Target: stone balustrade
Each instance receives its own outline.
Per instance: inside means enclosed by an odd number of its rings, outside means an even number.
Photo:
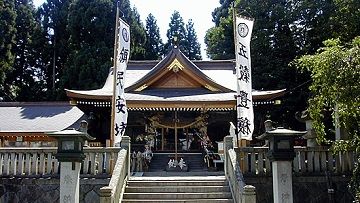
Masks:
[[[335,155],[331,151],[328,147],[295,147],[296,156],[295,157],[292,164],[294,173],[300,175],[305,175],[318,174],[326,172],[330,172],[334,174],[346,174],[350,173],[354,167],[354,155],[353,151],[340,153]],[[235,152],[241,156],[240,161],[241,169],[244,175],[271,175],[271,166],[270,162],[266,157],[268,149],[267,147],[245,147],[243,148],[235,148]]]
[[[43,147],[41,148],[0,148],[0,176],[54,176],[59,174],[59,163],[55,157],[57,151],[57,147]],[[110,176],[114,168],[120,148],[89,147],[90,148],[84,148],[84,153],[86,157],[82,164],[81,175],[89,176],[106,175]]]
[[[250,185],[246,185],[243,178],[242,172],[239,165],[239,158],[240,158],[233,148],[233,141],[231,136],[226,136],[224,139],[224,145],[225,165],[224,167],[226,176],[229,181],[229,183],[233,197],[235,202],[250,203],[255,203],[256,201],[256,191],[255,193],[256,188],[255,187]]]
[[[122,201],[123,194],[125,190],[126,184],[130,175],[130,153],[131,149],[130,142],[130,137],[126,136],[123,136],[122,139],[121,144],[121,148],[122,148],[118,154],[118,158],[116,161],[115,167],[110,180],[109,185],[100,188],[100,203],[118,203]]]

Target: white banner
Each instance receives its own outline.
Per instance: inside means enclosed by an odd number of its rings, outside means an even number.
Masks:
[[[251,68],[250,43],[253,25],[254,21],[248,18],[238,16],[236,17],[235,26],[236,30],[235,33],[236,63],[237,87],[237,128],[239,135],[239,139],[252,140],[252,136],[254,128],[254,119],[252,99],[252,91]]]
[[[119,19],[118,34],[117,53],[115,70],[114,71],[115,84],[113,99],[113,109],[115,109],[114,114],[114,121],[113,128],[114,136],[114,145],[119,147],[121,140],[122,136],[124,135],[127,124],[127,120],[128,114],[125,97],[124,90],[124,86],[126,71],[130,53],[130,27],[121,19]]]

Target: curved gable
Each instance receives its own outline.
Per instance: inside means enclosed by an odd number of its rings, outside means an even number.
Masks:
[[[178,88],[176,89],[187,88],[203,88],[211,91],[218,92],[231,92],[233,91],[217,83],[207,76],[178,49],[175,48],[170,51],[170,53],[162,60],[147,74],[142,78],[132,85],[125,89],[128,92],[134,91],[137,92],[142,91],[146,89],[156,88],[157,89],[170,89]]]

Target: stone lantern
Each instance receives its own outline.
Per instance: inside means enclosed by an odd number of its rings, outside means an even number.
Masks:
[[[279,127],[280,128],[268,130],[258,138],[268,140],[269,144],[268,158],[272,161],[273,187],[274,202],[282,202],[291,203],[293,202],[292,181],[292,161],[295,156],[294,145],[294,138],[297,137],[303,136],[306,132],[290,130]]]
[[[57,132],[49,133],[48,136],[53,137],[57,140],[58,144],[57,154],[55,156],[60,163],[60,202],[67,202],[72,203],[79,202],[79,179],[80,175],[81,163],[84,160],[85,156],[83,152],[83,147],[86,140],[92,140],[96,139],[92,137],[86,133],[71,129]]]
[[[307,141],[307,147],[314,147],[318,146],[316,139],[317,136],[314,129],[313,128],[313,122],[307,110],[301,112],[297,112],[295,115],[295,118],[299,121],[305,123],[307,133],[302,137],[305,138]]]

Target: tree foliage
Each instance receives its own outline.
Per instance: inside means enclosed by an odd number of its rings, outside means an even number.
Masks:
[[[170,19],[169,28],[167,31],[167,35],[166,33],[168,39],[167,42],[164,47],[164,54],[168,53],[171,50],[173,43],[176,43],[180,50],[184,52],[185,52],[185,47],[187,43],[186,40],[186,34],[185,25],[183,19],[178,11],[174,11]],[[176,42],[173,41],[176,39]]]
[[[41,79],[42,71],[41,60],[39,56],[41,45],[38,44],[39,40],[38,41],[42,29],[36,15],[36,11],[31,0],[27,0],[25,1],[13,1],[13,8],[15,13],[13,45],[11,46],[10,53],[13,57],[11,65],[11,69],[6,72],[6,79],[2,81],[2,94],[5,95],[5,100],[9,101],[37,101],[45,99],[44,83]],[[6,15],[9,19],[8,23],[12,22],[10,15]],[[8,1],[9,4],[12,1]]]
[[[10,1],[0,1],[0,95],[1,99],[5,99],[6,95],[4,91],[5,86],[4,82],[8,71],[12,69],[13,63],[15,58],[12,49],[15,44],[16,24],[16,19],[15,0]]]
[[[223,18],[227,18],[229,15],[229,9],[231,5],[234,1],[235,0],[220,0],[220,7],[215,8],[213,12],[212,13],[212,20],[215,24],[216,26],[220,26],[221,19]]]
[[[34,92],[32,92],[37,90],[33,88],[40,83],[36,81],[36,69],[38,68],[33,54],[35,49],[33,45],[33,38],[35,37],[34,33],[38,28],[38,24],[35,20],[35,11],[31,2],[32,1],[16,1],[15,6],[17,12],[16,25],[16,31],[17,29],[15,40],[17,45],[13,47],[13,51],[16,57],[14,62],[13,71],[9,73],[6,82],[9,86],[15,87],[14,95],[16,95],[16,100],[29,101],[34,100]]]
[[[214,60],[227,59],[231,59],[235,58],[234,49],[234,39],[233,30],[232,17],[227,17],[225,18],[221,18],[218,26],[213,27],[208,30],[205,36],[205,43],[207,47],[206,51],[208,56],[209,57]]]
[[[70,35],[68,29],[68,19],[70,3],[70,0],[48,0],[38,9],[38,17],[41,23],[42,27],[42,32],[43,40],[44,44],[42,44],[42,55],[44,78],[45,83],[47,92],[47,99],[52,100],[59,99],[59,94],[62,95],[63,90],[60,82],[67,63],[68,59],[70,53],[69,42]]]
[[[99,88],[103,83],[112,64],[116,7],[116,2],[109,0],[72,1],[68,0],[47,0],[38,8],[34,8],[32,0],[20,1],[11,0],[0,2],[1,39],[0,62],[0,98],[6,101],[20,101],[61,100],[66,99],[63,88],[76,89],[90,89]],[[160,59],[163,54],[163,50],[158,28],[155,19],[150,19],[147,29],[148,33],[140,20],[140,16],[135,7],[131,9],[130,0],[123,0],[120,5],[121,16],[130,26],[131,40],[130,60]],[[180,14],[175,12],[173,18],[174,29],[181,29],[168,32],[172,39],[176,32],[182,48],[186,41],[186,30]],[[189,39],[197,41],[196,33],[191,24],[189,28]],[[193,54],[193,58],[199,58],[197,51],[197,43],[187,49]]]
[[[150,60],[154,60],[161,59],[163,51],[163,44],[160,35],[159,28],[157,25],[155,17],[150,13],[147,18],[146,21],[146,32],[145,55],[145,59]]]
[[[60,79],[61,83],[60,89],[68,88],[75,89],[95,89],[101,87],[113,62],[112,61],[114,46],[114,32],[115,24],[116,2],[109,0],[100,1],[98,0],[84,1],[83,0],[71,2],[68,9],[66,30],[68,33],[68,49],[69,53]],[[130,59],[144,59],[145,49],[145,29],[140,21],[140,17],[135,8],[131,9],[129,0],[124,0],[120,5],[121,15],[122,19],[130,25],[131,39],[131,46]]]
[[[63,87],[67,88],[82,89],[93,89],[101,86],[108,72],[108,68],[112,66],[110,59],[113,54],[112,50],[114,39],[114,24],[107,23],[110,21],[115,22],[113,11],[113,2],[109,0],[105,1],[89,0],[80,0],[71,2],[68,13],[68,24],[67,29],[69,33],[69,45],[70,51],[63,77],[62,76]]]
[[[191,60],[201,60],[201,47],[199,42],[198,41],[196,32],[194,28],[194,24],[191,19],[190,19],[186,25],[186,43],[185,50],[184,50],[187,57]]]
[[[183,52],[185,56],[192,60],[197,60],[201,59],[201,55],[200,44],[198,41],[196,32],[194,28],[194,24],[190,18],[188,22],[185,27],[183,19],[178,11],[174,11],[170,19],[169,28],[167,31],[167,36],[168,40],[164,47],[164,54],[167,54],[171,49],[174,44]]]
[[[146,49],[145,51],[146,35],[146,30],[141,22],[139,13],[137,12],[136,8],[133,8],[131,13],[131,17],[129,21],[126,22],[128,22],[130,26],[131,38],[131,52],[130,59],[135,60],[143,60],[145,59],[145,55]]]
[[[263,0],[236,0],[235,5],[236,13],[240,15],[251,17],[255,19],[251,43],[252,70],[253,82],[253,88],[258,89],[276,89],[285,88],[289,91],[284,99],[280,109],[273,111],[273,118],[282,123],[291,127],[300,127],[299,123],[294,119],[294,112],[303,110],[307,104],[309,77],[308,73],[300,72],[294,67],[290,66],[289,63],[296,58],[302,55],[315,53],[316,50],[322,46],[322,42],[327,39],[337,37],[343,40],[348,41],[356,36],[355,34],[360,32],[359,20],[358,16],[360,9],[360,5],[358,0],[337,1],[327,0],[315,1],[301,0],[297,1],[285,0],[261,1]],[[215,9],[213,13],[213,19],[215,26],[207,31],[205,42],[207,45],[207,54],[212,59],[234,59],[233,23],[232,16],[231,0],[220,0],[221,6]]]
[[[328,40],[324,42],[325,47],[318,50],[315,54],[302,56],[294,62],[298,67],[311,73],[312,82],[310,89],[313,95],[309,101],[309,106],[308,110],[313,121],[313,126],[316,131],[320,142],[326,141],[326,137],[324,119],[324,111],[331,111],[333,116],[334,126],[337,125],[346,129],[349,135],[349,140],[335,143],[335,149],[339,151],[350,150],[355,150],[359,161],[360,159],[360,95],[360,37],[356,37],[351,43],[343,43],[338,39]],[[355,177],[353,181],[353,190],[360,196],[360,175],[359,162],[357,162],[357,167],[354,173]]]

